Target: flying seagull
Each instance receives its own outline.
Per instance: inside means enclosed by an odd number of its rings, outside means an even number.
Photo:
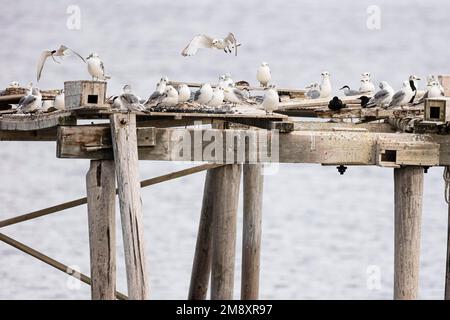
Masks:
[[[77,56],[84,62],[86,62],[84,58],[79,54],[65,45],[60,45],[59,49],[53,50],[45,50],[42,52],[38,61],[37,68],[37,81],[39,82],[42,72],[45,63],[48,57],[52,57],[53,61],[57,63],[59,63],[55,58],[55,57],[59,57],[61,58],[65,56],[71,56],[69,55],[74,54]]]
[[[223,50],[227,53],[231,53],[233,48],[235,52],[235,56],[237,56],[237,47],[241,45],[240,43],[237,43],[236,39],[231,31],[224,39],[215,38],[202,34],[196,35],[183,50],[181,54],[184,56],[191,56],[195,55],[199,48],[213,48]]]

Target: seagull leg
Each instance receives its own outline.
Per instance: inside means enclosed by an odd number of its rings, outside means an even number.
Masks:
[[[55,59],[54,55],[51,55],[52,58],[54,62],[58,63],[59,64],[61,63],[59,62]]]

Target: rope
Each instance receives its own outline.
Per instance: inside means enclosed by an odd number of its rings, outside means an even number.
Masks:
[[[450,167],[448,166],[446,166],[444,170],[443,177],[443,178],[445,182],[445,201],[448,203],[446,204],[450,204]]]

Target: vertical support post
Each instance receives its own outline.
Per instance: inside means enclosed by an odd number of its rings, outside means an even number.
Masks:
[[[92,160],[90,163],[90,168],[86,176],[87,199],[90,252],[91,282],[91,296],[93,300],[114,300],[116,295],[116,262],[115,229],[115,178],[114,161],[108,160]]]
[[[261,238],[262,207],[263,191],[263,185],[262,164],[245,164],[243,167],[243,198],[244,202],[243,213],[243,232],[242,255],[241,300],[254,300],[258,299],[259,293],[260,256]]]
[[[148,283],[143,234],[143,221],[138,168],[138,158],[136,124],[136,115],[132,113],[124,114],[117,113],[110,116],[110,120],[118,189],[121,217],[125,256],[128,292],[129,298],[139,300],[148,298]]]
[[[394,299],[414,299],[418,298],[419,278],[420,252],[421,219],[422,213],[423,183],[424,172],[422,167],[416,166],[406,166],[394,170],[395,213],[395,246],[394,250],[395,254],[394,261]]]
[[[211,300],[229,300],[233,298],[236,236],[236,225],[241,171],[241,165],[233,164],[217,168],[214,172],[213,183],[213,193],[215,197],[214,206],[213,229],[213,248],[212,263],[211,286]]]
[[[192,270],[189,290],[188,299],[193,300],[202,300],[206,299],[211,270],[212,248],[212,236],[214,205],[215,194],[214,193],[214,179],[215,173],[219,168],[207,170],[205,181],[202,206],[200,220],[198,230],[197,239]]]

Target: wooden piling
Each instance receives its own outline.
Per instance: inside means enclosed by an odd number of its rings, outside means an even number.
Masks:
[[[243,232],[242,255],[241,300],[254,300],[258,299],[259,293],[260,256],[261,238],[262,207],[263,191],[263,179],[262,170],[263,168],[261,164],[245,164],[243,167],[243,198],[244,202],[243,213]]]
[[[206,174],[203,197],[201,213],[198,230],[196,246],[195,250],[188,296],[188,299],[193,300],[202,300],[206,299],[211,270],[212,248],[212,227],[214,208],[214,201],[215,197],[214,190],[214,184],[216,177],[218,168],[213,169],[209,169]]]
[[[224,300],[233,298],[234,275],[235,259],[236,233],[236,226],[238,202],[241,172],[241,165],[226,165],[215,170],[212,192],[215,197],[214,205],[213,228],[213,247],[212,262],[211,285],[211,299],[216,300]]]
[[[418,295],[419,281],[420,249],[421,222],[422,210],[423,184],[423,168],[418,166],[407,166],[394,169],[395,214],[395,238],[394,279],[394,299],[417,299]]]
[[[91,295],[93,300],[111,300],[115,299],[116,282],[116,261],[115,228],[115,176],[114,161],[108,160],[92,160],[86,177],[87,197],[90,252],[91,280],[92,278]]]
[[[111,115],[110,120],[118,189],[124,245],[126,270],[127,276],[128,295],[130,299],[148,299],[148,283],[143,232],[143,221],[138,168],[137,136],[136,131],[136,115],[132,113],[124,114],[116,114]]]

